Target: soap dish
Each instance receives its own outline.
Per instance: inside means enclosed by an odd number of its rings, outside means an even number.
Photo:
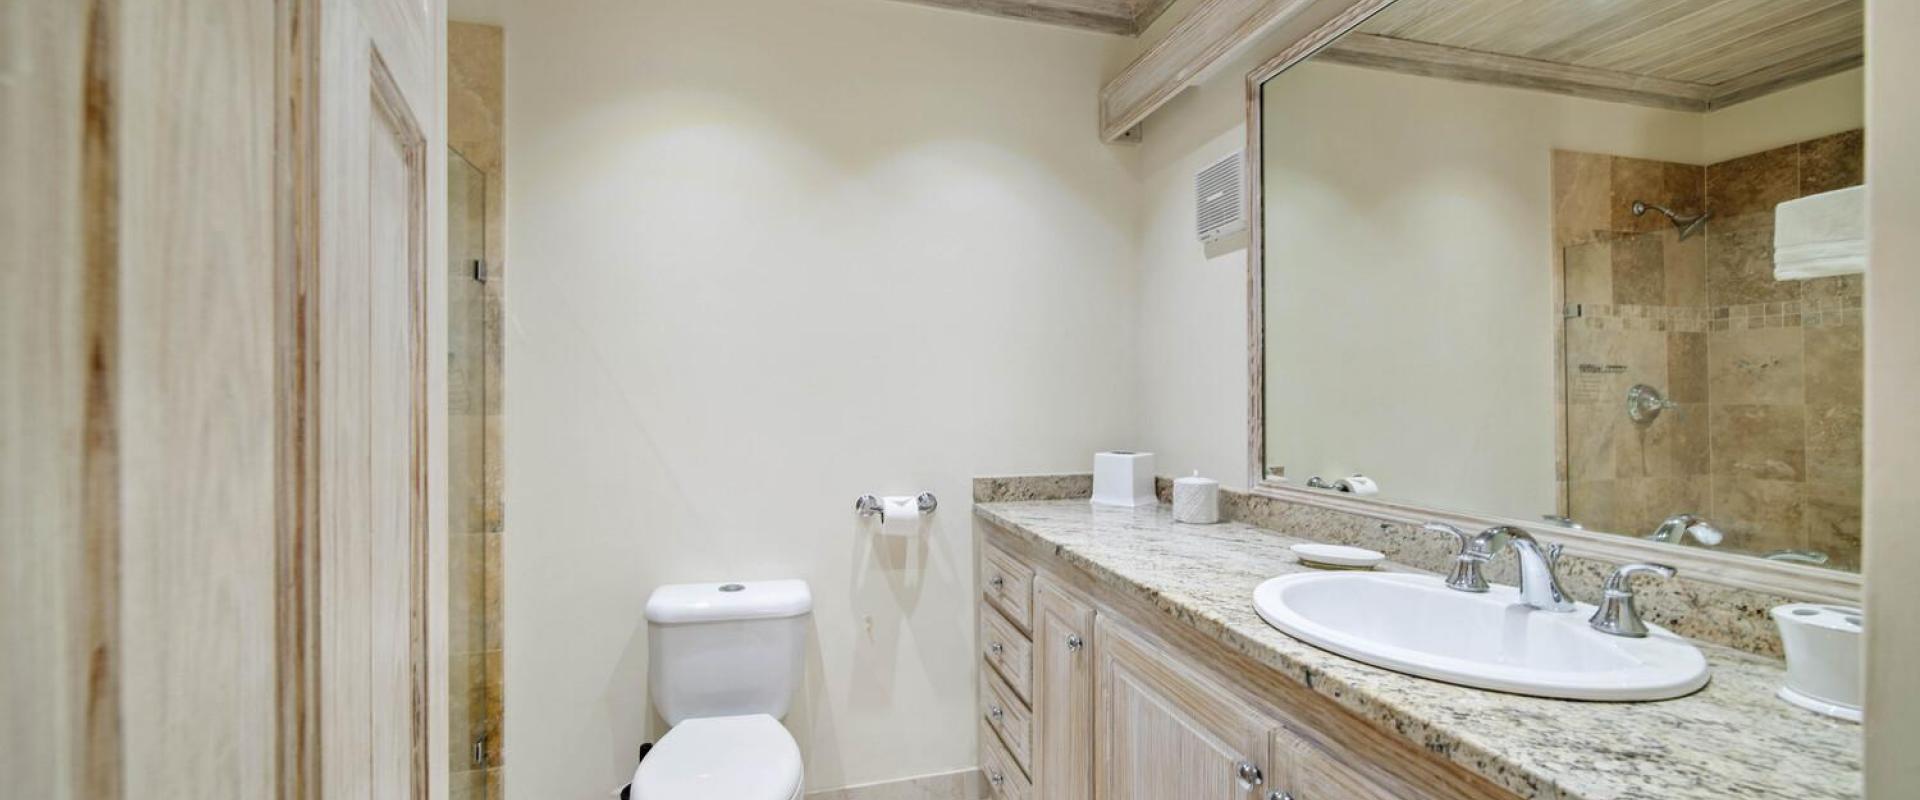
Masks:
[[[1385,561],[1384,553],[1361,548],[1326,544],[1296,544],[1290,548],[1303,564],[1315,567],[1333,569],[1369,569]]]

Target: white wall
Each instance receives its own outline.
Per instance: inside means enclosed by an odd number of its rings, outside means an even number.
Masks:
[[[1920,386],[1920,270],[1920,160],[1920,107],[1914,103],[1914,77],[1920,74],[1920,5],[1902,0],[1871,0],[1868,4],[1868,98],[1871,129],[1866,137],[1871,261],[1866,319],[1867,329],[1865,550],[1867,633],[1865,756],[1867,798],[1883,800],[1920,796],[1920,761],[1912,757],[1920,736],[1920,632],[1913,610],[1920,606],[1920,540],[1914,525],[1920,517],[1920,496],[1912,485],[1920,470],[1920,419],[1912,411]]]
[[[799,576],[816,592],[806,697],[787,721],[805,751],[811,788],[831,787],[967,768],[975,763],[971,476],[1084,469],[1096,448],[1131,446],[1134,188],[1125,164],[1132,151],[1098,142],[1094,102],[1110,37],[875,0],[559,0],[508,7],[509,303],[507,329],[506,737],[511,798],[600,797],[630,776],[636,747],[650,735],[643,600],[657,584]],[[876,542],[857,525],[850,506],[858,494],[928,491],[943,501],[924,543]]]
[[[1383,496],[1430,505],[1531,518],[1557,508],[1555,481],[1555,296],[1552,290],[1551,151],[1565,149],[1684,161],[1697,153],[1700,115],[1337,65],[1307,63],[1265,83],[1263,100],[1276,122],[1264,128],[1267,241],[1268,464],[1283,464],[1293,480],[1364,472],[1381,483]]]

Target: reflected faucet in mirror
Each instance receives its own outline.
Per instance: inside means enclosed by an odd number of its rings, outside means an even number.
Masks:
[[[1689,536],[1701,545],[1708,547],[1718,546],[1724,539],[1723,532],[1703,518],[1691,513],[1681,513],[1668,518],[1659,525],[1654,532],[1645,537],[1651,541],[1682,544]]]

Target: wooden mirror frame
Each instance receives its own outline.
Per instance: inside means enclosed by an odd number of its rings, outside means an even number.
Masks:
[[[1692,579],[1809,600],[1858,605],[1863,597],[1860,573],[1766,560],[1757,556],[1647,541],[1634,536],[1564,528],[1516,518],[1473,513],[1307,488],[1299,484],[1266,477],[1266,457],[1264,281],[1263,130],[1263,84],[1310,58],[1395,0],[1365,0],[1283,48],[1281,52],[1248,73],[1245,84],[1246,139],[1244,163],[1248,221],[1247,270],[1248,344],[1248,485],[1253,494],[1299,504],[1405,524],[1443,522],[1470,530],[1505,524],[1523,529],[1541,540],[1564,545],[1567,553],[1614,563],[1651,561],[1671,565]]]

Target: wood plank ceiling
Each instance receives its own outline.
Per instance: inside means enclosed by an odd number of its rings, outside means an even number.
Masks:
[[[1316,57],[1324,60],[1444,77],[1521,86],[1653,106],[1701,111],[1730,105],[1861,65],[1864,51],[1864,0],[1399,0]]]
[[[1085,29],[1128,36],[1139,36],[1165,9],[1173,0],[904,0],[919,4]]]

